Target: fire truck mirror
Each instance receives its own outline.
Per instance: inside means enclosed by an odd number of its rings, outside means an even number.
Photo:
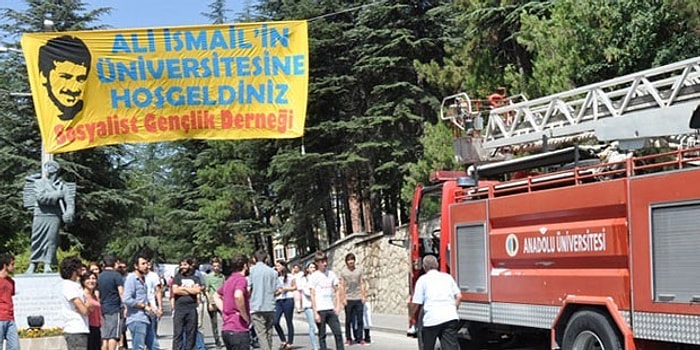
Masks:
[[[396,233],[395,217],[391,214],[388,214],[383,216],[382,223],[382,231],[384,235],[389,236],[394,236]]]
[[[409,249],[409,240],[407,239],[390,239],[388,240],[389,244],[400,247],[405,249]]]

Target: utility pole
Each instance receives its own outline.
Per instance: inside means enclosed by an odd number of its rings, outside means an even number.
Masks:
[[[46,146],[42,137],[41,146],[41,170],[42,178],[47,178],[47,172],[45,168],[46,163],[54,160],[53,154],[46,152]],[[55,31],[54,22],[49,19],[44,19],[43,24],[45,32],[51,32]]]

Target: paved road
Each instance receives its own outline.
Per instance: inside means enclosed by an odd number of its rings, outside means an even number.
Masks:
[[[378,321],[377,327],[372,332],[372,344],[364,346],[358,345],[346,346],[346,349],[360,350],[365,348],[378,350],[409,349],[417,349],[416,340],[405,336],[405,332],[402,325],[406,322],[404,317],[396,315],[374,315],[375,325]],[[308,333],[308,326],[305,320],[301,315],[297,315],[294,320],[295,332],[295,340],[294,349],[311,349]],[[161,319],[159,327],[159,341],[162,349],[167,350],[172,350],[172,319],[168,314]],[[205,313],[204,332],[207,349],[216,349],[214,339],[211,330],[211,326],[207,315]],[[327,341],[329,349],[335,349],[335,346],[331,331],[329,331]],[[275,334],[274,338],[276,350],[280,344]],[[219,325],[222,323],[219,319]]]

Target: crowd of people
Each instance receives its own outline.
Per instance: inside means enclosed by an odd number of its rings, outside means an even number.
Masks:
[[[320,251],[315,254],[313,261],[307,263],[303,271],[298,264],[289,271],[286,261],[278,260],[272,268],[269,263],[266,251],[258,250],[250,261],[244,256],[238,256],[233,259],[231,265],[233,272],[220,289],[213,295],[215,303],[223,315],[222,337],[227,350],[247,350],[252,347],[267,350],[273,350],[273,328],[279,338],[280,350],[292,349],[294,341],[294,325],[292,319],[294,311],[305,314],[308,324],[310,342],[313,350],[326,350],[326,326],[330,327],[335,341],[335,349],[343,350],[345,345],[371,343],[370,332],[363,324],[364,313],[351,313],[354,303],[349,303],[347,296],[359,295],[359,300],[365,302],[365,281],[361,270],[355,266],[355,256],[349,253],[346,259],[347,266],[341,274],[341,278],[328,269],[328,259],[325,253]],[[344,344],[338,316],[344,304],[346,315],[346,341]],[[280,324],[282,316],[286,320],[286,334]],[[353,341],[351,329],[357,340]]]
[[[172,349],[185,350],[205,350],[203,331],[205,309],[209,316],[216,348],[248,350],[252,348],[273,349],[273,329],[279,339],[279,350],[291,350],[294,343],[294,313],[303,313],[308,323],[310,343],[313,350],[326,349],[326,325],[332,330],[336,350],[342,350],[347,345],[370,343],[369,321],[365,312],[366,290],[363,272],[356,265],[356,257],[350,253],[345,258],[346,265],[337,275],[328,268],[328,259],[325,253],[320,251],[302,268],[297,264],[290,270],[284,260],[277,260],[273,267],[266,252],[260,249],[250,258],[240,255],[230,260],[231,274],[226,278],[222,272],[222,261],[212,258],[210,271],[205,274],[201,272],[195,259],[183,258],[174,276],[167,282],[162,274],[155,273],[151,259],[143,254],[137,254],[131,261],[131,272],[127,273],[127,262],[110,255],[105,256],[100,264],[96,262],[85,264],[77,257],[65,257],[58,266],[61,278],[63,331],[68,350],[161,349],[158,339],[158,323],[164,312],[164,290],[169,287],[173,326]],[[13,309],[14,282],[11,277],[14,272],[14,256],[0,253],[0,343],[4,340],[8,350],[20,349]],[[345,343],[338,315],[345,308]],[[130,333],[131,343],[127,344],[126,330]],[[280,325],[284,316],[286,329]],[[219,317],[223,321],[219,331]]]
[[[132,272],[128,274],[126,262],[109,255],[103,258],[102,264],[92,263],[86,266],[79,257],[66,257],[59,263],[59,270],[62,280],[62,297],[63,331],[68,349],[93,350],[114,350],[118,348],[128,348],[126,335],[127,329],[131,335],[133,349],[141,349],[144,345],[149,349],[159,349],[159,344],[156,336],[158,320],[163,314],[162,292],[163,278],[153,270],[153,265],[145,255],[139,254],[132,259]]]

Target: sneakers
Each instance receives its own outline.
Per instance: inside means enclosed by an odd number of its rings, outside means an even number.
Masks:
[[[366,340],[362,340],[357,344],[368,346],[366,345],[370,345],[370,343],[365,341]]]
[[[352,344],[354,343],[350,340],[346,340],[345,345],[348,346],[354,345]]]

